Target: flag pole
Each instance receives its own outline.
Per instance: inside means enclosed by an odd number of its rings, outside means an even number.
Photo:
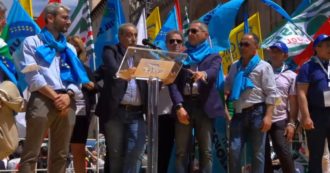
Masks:
[[[100,158],[100,148],[99,131],[99,120],[98,116],[94,116],[96,121],[96,147],[97,155],[96,168],[96,172],[99,173],[99,163],[98,159]],[[96,69],[96,59],[94,45],[94,39],[93,34],[89,35],[90,34],[87,34],[87,38],[90,37],[90,41],[92,41],[91,48],[91,57],[93,62],[93,66],[92,68],[95,73]],[[91,24],[92,24],[91,20],[90,7],[89,0],[86,1],[87,8],[88,12],[87,10],[88,15],[87,19],[89,24],[88,27],[88,32],[93,32],[93,30]],[[96,103],[98,103],[98,96],[97,94],[95,95]]]
[[[315,40],[308,34],[293,22],[294,21],[289,20],[290,23],[294,25],[296,29],[300,30],[304,35],[306,35],[307,38],[312,42]]]

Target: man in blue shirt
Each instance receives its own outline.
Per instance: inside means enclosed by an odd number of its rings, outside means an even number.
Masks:
[[[306,131],[309,153],[309,163],[308,170],[312,173],[322,173],[322,157],[324,150],[325,140],[330,140],[330,99],[329,95],[330,85],[330,78],[329,73],[330,67],[329,63],[330,59],[330,36],[321,33],[315,40],[313,44],[315,54],[309,61],[302,65],[302,66],[297,77],[297,90],[299,106],[302,116],[302,121],[303,127]]]
[[[57,3],[51,3],[46,6],[45,11],[45,15],[46,27],[37,35],[27,37],[22,44],[20,52],[22,54],[17,62],[21,72],[24,73],[25,80],[31,93],[27,107],[26,118],[27,127],[26,130],[26,139],[20,163],[20,173],[30,173],[34,172],[40,149],[46,131],[50,128],[50,151],[48,167],[48,172],[53,173],[64,173],[66,169],[66,163],[71,135],[75,121],[75,100],[82,97],[81,91],[77,84],[85,84],[90,82],[76,54],[74,47],[67,43],[64,35],[71,23],[69,16],[69,9],[61,4]]]

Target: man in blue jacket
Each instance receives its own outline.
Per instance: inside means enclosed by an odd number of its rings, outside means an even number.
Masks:
[[[216,88],[217,77],[219,77],[220,72],[221,59],[218,54],[212,54],[212,51],[207,39],[209,35],[207,26],[203,23],[199,21],[193,21],[190,25],[188,32],[189,33],[186,53],[190,56],[183,62],[184,66],[177,78],[174,84],[170,85],[170,94],[177,119],[175,126],[176,158],[176,173],[183,173],[188,172],[187,160],[188,160],[187,156],[192,135],[192,129],[194,128],[199,147],[200,165],[200,172],[212,172],[212,156],[211,152],[212,148],[212,141],[214,118],[224,114],[223,104]]]

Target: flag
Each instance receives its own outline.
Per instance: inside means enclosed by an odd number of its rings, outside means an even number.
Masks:
[[[19,0],[22,6],[25,10],[30,16],[32,19],[33,17],[33,13],[32,4],[32,0]]]
[[[71,16],[71,19],[72,23],[70,27],[67,32],[69,36],[77,35],[82,39],[86,46],[87,55],[90,57],[90,60],[94,61],[95,56],[94,51],[94,44],[92,26],[91,21],[90,10],[89,1],[81,0],[79,0],[77,7],[76,7]],[[94,62],[93,62],[89,64],[94,64]],[[94,67],[94,65],[90,67]]]
[[[19,0],[14,0],[11,8],[8,14],[7,20],[7,24],[5,29],[6,31],[2,33],[2,38],[4,38],[8,46],[10,54],[14,57],[16,57],[12,54],[20,47],[22,41],[27,37],[33,35],[35,35],[40,32],[40,28],[38,26],[26,12],[18,1]],[[19,76],[18,87],[23,92],[27,85],[26,84],[20,73],[18,73]],[[10,57],[5,57],[8,58]]]
[[[144,7],[139,18],[137,25],[138,34],[137,39],[137,43],[138,45],[142,45],[142,41],[143,39],[147,39],[148,37],[147,31],[146,18],[145,9]]]
[[[43,10],[37,19],[36,22],[40,28],[43,28],[45,25],[44,12]],[[61,0],[48,0],[50,1],[47,3],[51,3],[56,2],[61,3]],[[23,1],[25,0],[21,0]]]
[[[245,11],[244,16],[244,33],[249,33],[249,26],[248,19],[248,15]]]
[[[174,6],[171,11],[169,13],[166,20],[165,20],[164,24],[158,34],[154,41],[154,44],[164,50],[167,50],[166,43],[165,43],[167,31],[168,32],[172,30],[179,30],[179,26],[177,17],[176,13],[176,9]]]
[[[40,29],[32,19],[26,12],[18,1],[19,0],[14,0],[11,8],[8,14],[7,21],[7,27],[5,33],[7,35],[1,36],[6,39],[5,40],[8,45],[10,53],[10,54],[14,54],[12,53],[17,50],[24,38],[28,37],[29,36],[34,35],[40,32]]]
[[[228,66],[240,58],[239,45],[239,43],[241,39],[244,34],[244,23],[241,23],[240,25],[233,29],[230,33],[230,39],[231,49],[220,53],[222,60],[223,70],[226,75],[228,72]],[[255,34],[259,37],[260,41],[262,40],[262,35],[261,31],[259,13],[255,13],[255,14],[251,16],[248,20],[249,28],[250,32],[254,33]],[[262,49],[258,49],[258,53],[261,58],[263,58],[263,53]]]
[[[313,43],[311,42],[306,48],[305,50],[298,55],[293,58],[294,63],[299,66],[300,66],[305,62],[314,54]],[[325,21],[316,33],[315,33],[313,38],[315,39],[316,38],[321,34],[325,34],[330,35],[330,17],[329,17],[326,22]]]
[[[174,2],[176,10],[177,20],[179,28],[179,29],[177,30],[182,31],[183,28],[182,25],[181,11],[180,4],[179,0],[174,0]]]
[[[313,3],[311,1],[313,0],[302,0],[301,2],[294,11],[291,15],[291,17],[294,17],[299,14],[305,9]]]
[[[185,6],[185,15],[183,23],[183,31],[184,41],[187,42],[188,40],[188,32],[187,32],[189,28],[189,23],[190,23],[189,19],[188,10],[187,6]]]
[[[229,34],[233,27],[234,27],[235,23],[236,16],[239,9],[244,0],[232,0],[228,2],[223,4],[220,4],[215,8],[206,14],[202,16],[202,17],[198,19],[206,24],[207,24],[213,47],[216,50],[225,50],[229,48],[230,48],[229,39]],[[221,31],[219,31],[219,27],[221,27]]]
[[[289,56],[292,57],[301,53],[310,42],[311,42],[309,38],[299,30],[291,23],[287,22],[284,26],[281,27],[263,41],[262,48],[268,48],[277,41],[281,41],[287,45],[289,49]],[[320,0],[316,1],[298,15],[292,18],[292,21],[306,33],[313,36],[320,26],[327,20],[330,15],[330,2],[327,0]]]
[[[278,13],[283,16],[286,20],[291,21],[292,21],[292,20],[289,14],[280,6],[271,0],[261,0],[263,3],[272,8]]]
[[[0,38],[0,71],[3,71],[10,80],[11,81],[16,84],[17,84],[17,80],[15,76],[16,72],[15,66],[14,65],[13,60],[9,52],[9,49],[7,45],[2,38],[1,40]]]
[[[147,24],[148,38],[153,41],[156,37],[161,28],[161,22],[160,18],[159,7],[157,6],[151,13],[148,17],[147,20]]]
[[[118,37],[118,30],[121,24],[124,24],[126,21],[123,9],[122,8],[121,0],[108,0],[104,11],[103,16],[99,30],[97,35],[95,44],[96,62],[96,67],[98,67],[102,62],[102,53],[104,45],[113,45],[118,43],[119,42]]]

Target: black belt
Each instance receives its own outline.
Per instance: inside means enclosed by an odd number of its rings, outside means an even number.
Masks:
[[[139,106],[129,105],[121,104],[120,103],[119,108],[123,109],[127,111],[141,111],[143,108],[143,106]]]
[[[66,94],[67,92],[67,90],[65,89],[59,89],[57,90],[53,90],[58,94]]]
[[[198,99],[199,98],[199,94],[194,94],[192,95],[184,95],[184,98],[187,99]]]
[[[262,103],[258,103],[251,106],[247,108],[242,109],[242,112],[250,112],[254,110],[258,107],[266,104],[263,102]]]

